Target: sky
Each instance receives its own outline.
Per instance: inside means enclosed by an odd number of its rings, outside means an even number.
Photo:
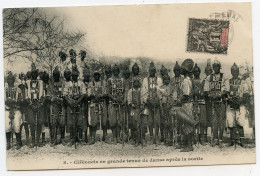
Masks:
[[[239,65],[247,62],[252,65],[251,9],[249,4],[237,4],[227,4],[225,7],[218,4],[185,4],[163,5],[139,5],[117,6],[68,7],[52,8],[44,8],[48,13],[59,16],[64,18],[69,30],[73,30],[78,29],[86,33],[84,45],[98,56],[102,56],[109,57],[114,56],[131,58],[140,57],[149,57],[155,60],[175,61],[180,59],[191,58],[198,62],[206,62],[207,58],[212,60],[212,62],[216,59],[220,60],[224,65],[228,65],[228,69],[235,62]],[[211,18],[210,15],[214,12],[225,12],[231,9],[242,17],[236,21],[230,20],[229,39],[228,54],[214,54],[187,52],[186,49],[187,42],[188,18]],[[24,70],[28,69],[16,67],[20,64],[18,63],[11,67],[19,68],[16,71]]]

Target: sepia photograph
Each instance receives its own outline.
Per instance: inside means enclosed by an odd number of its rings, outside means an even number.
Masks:
[[[5,121],[5,138],[7,170],[41,170],[64,169],[117,168],[215,165],[256,164],[255,121],[254,78],[251,2],[223,2],[221,3],[186,3],[166,4],[48,7],[3,8],[2,12],[3,20],[3,46]]]

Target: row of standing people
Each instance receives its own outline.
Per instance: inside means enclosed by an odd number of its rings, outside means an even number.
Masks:
[[[103,132],[102,141],[115,144],[119,143],[123,144],[129,141],[134,145],[158,144],[163,141],[166,145],[182,148],[184,152],[193,150],[192,145],[197,143],[206,144],[208,127],[212,128],[212,138],[211,145],[223,147],[223,133],[226,126],[230,131],[230,146],[236,143],[235,131],[238,130],[240,138],[240,145],[245,148],[243,127],[247,116],[254,130],[253,90],[252,82],[248,81],[249,77],[239,78],[239,68],[234,64],[231,69],[232,78],[228,79],[220,72],[221,66],[220,62],[216,61],[212,65],[207,65],[205,69],[206,79],[200,79],[201,69],[190,59],[186,59],[180,66],[177,61],[173,69],[175,76],[171,79],[166,68],[162,67],[159,75],[153,61],[150,65],[147,77],[142,78],[139,73],[139,66],[134,64],[131,72],[125,68],[121,77],[119,67],[115,64],[112,69],[109,65],[105,71],[105,77],[101,80],[102,70],[95,68],[92,76],[87,70],[83,70],[83,80],[79,79],[79,72],[76,62],[72,63],[71,71],[67,66],[63,73],[64,80],[58,67],[54,68],[51,79],[46,71],[40,73],[33,63],[31,70],[26,75],[21,73],[18,77],[21,81],[18,86],[14,85],[15,79],[11,72],[7,77],[5,114],[6,122],[7,150],[11,147],[10,143],[13,130],[16,135],[18,150],[21,146],[21,135],[22,127],[25,127],[26,140],[30,147],[41,147],[45,142],[45,136],[42,132],[45,125],[50,128],[51,147],[61,143],[65,145],[72,146],[78,143],[91,145],[96,142],[96,131],[101,128]],[[70,142],[66,143],[65,136],[66,130],[70,135]],[[108,139],[107,130],[112,129],[112,139]],[[29,126],[31,134],[31,142],[29,138]],[[149,139],[145,134],[149,131]],[[56,139],[60,133],[60,140]]]

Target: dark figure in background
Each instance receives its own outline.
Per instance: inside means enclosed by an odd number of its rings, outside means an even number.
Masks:
[[[195,64],[193,71],[194,78],[192,79],[193,89],[193,100],[194,104],[193,105],[194,115],[195,117],[199,122],[195,130],[195,136],[197,137],[196,142],[196,143],[200,142],[202,146],[206,145],[205,140],[206,142],[207,127],[206,108],[205,102],[204,99],[204,93],[202,81],[200,78],[201,69]]]
[[[112,130],[113,136],[113,144],[122,143],[122,141],[120,138],[120,133],[122,128],[123,118],[123,114],[124,112],[122,106],[124,102],[124,79],[119,76],[120,71],[119,67],[115,64],[113,67],[113,75],[108,81],[108,95],[110,99],[109,106],[108,105],[109,117],[109,123]]]
[[[81,143],[83,145],[86,143],[83,139],[83,131],[85,131],[87,127],[86,121],[87,123],[87,121],[85,116],[83,102],[85,98],[86,94],[86,90],[85,85],[84,83],[78,80],[79,72],[76,65],[73,65],[72,69],[71,80],[64,88],[64,93],[63,93],[65,101],[67,102],[67,110],[68,115],[67,124],[70,130],[70,135],[71,139],[69,145],[68,143],[68,147],[73,145],[77,142]]]
[[[208,76],[206,80],[205,81],[204,89],[205,93],[209,98],[212,103],[212,112],[213,122],[212,126],[213,132],[213,140],[212,146],[219,145],[220,148],[224,147],[223,146],[223,134],[226,121],[226,113],[225,115],[226,109],[225,104],[227,93],[226,81],[223,73],[220,72],[221,66],[220,62],[216,60],[215,60],[212,66],[214,71],[214,73]]]

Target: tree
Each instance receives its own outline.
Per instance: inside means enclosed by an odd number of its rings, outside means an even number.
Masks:
[[[58,56],[59,51],[66,51],[71,48],[74,47],[82,41],[85,34],[80,31],[74,31],[65,29],[65,25],[64,20],[56,16],[47,15],[44,9],[32,8],[14,8],[10,9],[4,9],[3,12],[3,35],[4,55],[4,59],[8,59],[9,62],[14,62],[18,58],[25,58],[31,62],[35,62],[37,66],[44,70],[52,72],[54,66],[61,62]]]

